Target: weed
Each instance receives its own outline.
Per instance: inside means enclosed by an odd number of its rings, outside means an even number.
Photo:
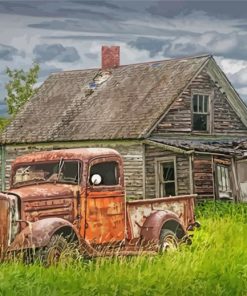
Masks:
[[[180,248],[178,252],[170,252],[166,254],[148,257],[144,256],[126,258],[122,257],[109,259],[101,258],[96,260],[82,261],[78,260],[72,261],[67,264],[60,264],[46,268],[36,264],[26,266],[17,262],[11,263],[5,263],[0,266],[0,295],[30,296],[51,295],[88,295],[136,295],[201,295],[247,295],[247,205],[224,203],[211,203],[201,204],[197,209],[197,217],[201,224],[201,228],[195,231],[192,245]]]

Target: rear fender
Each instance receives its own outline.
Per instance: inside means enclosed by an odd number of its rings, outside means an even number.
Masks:
[[[13,251],[34,248],[38,248],[46,246],[50,240],[53,235],[58,234],[65,236],[70,235],[71,239],[80,241],[80,237],[78,232],[76,228],[69,222],[61,218],[46,218],[32,223],[28,223],[28,226],[23,229],[16,237],[13,242],[8,249],[8,251]]]
[[[186,231],[181,221],[177,215],[175,213],[168,210],[164,210],[166,211],[157,211],[148,216],[144,223],[142,227],[141,234],[141,238],[145,241],[150,242],[150,241],[158,243],[160,239],[161,230],[164,229],[169,229],[171,230],[177,235],[178,239],[182,239],[186,234]]]

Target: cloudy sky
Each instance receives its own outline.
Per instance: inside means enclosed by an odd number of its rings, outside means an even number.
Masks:
[[[247,102],[247,1],[203,1],[199,0],[189,1],[164,1],[152,0],[146,1],[108,0],[0,0],[0,114],[6,113],[4,86],[7,80],[5,73],[6,67],[28,69],[34,61],[40,63],[41,67],[39,82],[43,81],[50,73],[63,70],[91,68],[100,66],[100,55],[101,45],[121,45],[121,64],[126,64],[138,62],[196,55],[208,53],[213,54],[243,99]]]

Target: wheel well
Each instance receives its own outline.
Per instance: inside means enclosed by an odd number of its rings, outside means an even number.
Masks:
[[[184,237],[185,233],[184,229],[183,228],[180,223],[175,220],[170,220],[166,222],[165,222],[163,226],[162,225],[162,229],[168,229],[174,232],[176,235],[178,239],[182,239]]]
[[[69,226],[64,226],[60,228],[52,235],[59,235],[65,238],[67,241],[72,242],[77,242],[78,240],[78,238],[74,230]]]

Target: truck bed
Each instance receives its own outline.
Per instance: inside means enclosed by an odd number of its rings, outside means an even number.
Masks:
[[[129,201],[126,203],[127,211],[127,224],[130,231],[129,235],[132,238],[138,238],[140,235],[141,227],[148,216],[154,212],[168,210],[174,212],[181,220],[185,228],[187,228],[189,224],[194,222],[194,202],[196,195],[180,195],[182,196],[164,197],[165,198],[146,199]]]

